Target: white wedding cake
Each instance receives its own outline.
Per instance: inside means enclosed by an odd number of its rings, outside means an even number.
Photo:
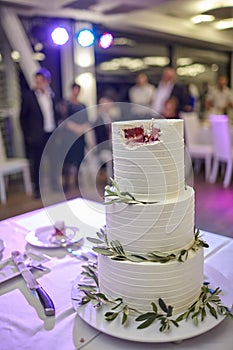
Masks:
[[[116,122],[112,124],[112,134],[114,177],[114,183],[118,188],[118,193],[112,186],[110,192],[115,193],[118,200],[113,201],[114,197],[106,196],[106,206],[106,233],[109,244],[120,244],[125,254],[129,259],[116,259],[111,256],[98,254],[98,275],[100,291],[110,299],[122,298],[125,304],[142,312],[150,311],[152,302],[162,298],[165,303],[173,307],[173,314],[183,313],[199,297],[204,278],[203,273],[204,258],[202,245],[196,244],[194,229],[194,190],[185,184],[183,120],[175,120],[153,119],[124,122]]]

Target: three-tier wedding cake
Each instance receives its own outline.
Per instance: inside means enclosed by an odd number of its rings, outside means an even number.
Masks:
[[[151,303],[161,298],[168,305],[172,305],[174,314],[178,314],[186,310],[199,297],[203,281],[203,248],[195,235],[194,228],[194,190],[185,184],[183,120],[175,120],[153,119],[124,122],[116,122],[112,124],[112,135],[114,174],[113,186],[108,186],[106,193],[106,233],[109,246],[113,247],[115,255],[98,254],[98,275],[100,291],[110,299],[122,298],[127,305],[143,312],[151,310]]]

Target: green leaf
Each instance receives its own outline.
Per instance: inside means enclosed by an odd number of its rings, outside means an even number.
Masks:
[[[165,303],[162,298],[159,298],[158,302],[159,300],[159,305],[162,310],[166,313],[168,312],[168,309]]]
[[[140,315],[136,318],[136,321],[142,321],[147,319],[153,316],[156,316],[154,312],[147,312],[147,313]]]
[[[201,309],[201,321],[203,322],[206,316],[206,311],[204,307]]]
[[[122,246],[118,240],[114,240],[110,242],[110,244],[115,252],[120,255],[125,255],[124,250]]]
[[[118,315],[118,313],[111,312],[107,312],[105,315],[105,319],[108,321],[111,321],[115,319]]]
[[[197,326],[198,326],[198,317],[194,317],[193,320],[194,325]]]
[[[88,273],[92,275],[93,274],[96,272],[88,265],[84,265],[82,266],[83,270],[87,271]]]
[[[101,240],[96,238],[88,237],[87,236],[87,240],[92,243],[97,244],[102,244],[105,243]]]
[[[122,324],[122,325],[125,324],[128,319],[129,311],[129,309],[127,305],[125,305],[123,309]]]
[[[130,261],[135,262],[139,262],[146,261],[148,260],[144,257],[139,255],[132,254],[131,256],[131,254],[127,254],[127,259]]]
[[[100,228],[100,232],[101,234],[105,235],[105,231],[106,227],[104,224],[104,226]]]
[[[208,300],[211,302],[213,302],[217,303],[221,301],[220,297],[216,295],[212,295]]]
[[[96,300],[96,298],[95,294],[92,294],[86,291],[83,291],[89,299]]]
[[[105,233],[101,232],[96,232],[97,235],[99,239],[103,242],[104,242],[104,237],[105,239],[104,235],[105,237]]]
[[[151,303],[154,313],[157,314],[158,313],[158,309],[155,303],[153,302]]]
[[[233,314],[230,312],[228,312],[226,313],[227,317],[228,317],[233,319]]]
[[[109,299],[104,295],[106,294],[100,293],[96,293],[96,296],[105,301],[109,301]]]
[[[187,315],[187,312],[184,313],[180,315],[176,318],[176,322],[179,322],[185,319],[186,319]]]
[[[120,255],[115,255],[117,256],[112,257],[112,260],[120,261],[124,261],[128,259],[124,256]]]
[[[222,290],[218,287],[213,291],[212,295],[217,295],[223,292],[222,291]]]
[[[117,302],[118,301],[122,303],[123,303],[123,299],[119,297],[118,298],[114,300]]]
[[[109,248],[105,248],[95,247],[94,246],[93,251],[99,254],[101,254],[107,256],[111,256],[113,255],[113,251],[112,253]]]
[[[166,309],[168,309],[167,313],[167,317],[171,317],[172,316],[173,308],[172,306],[168,306],[168,308]]]
[[[177,321],[176,320],[172,320],[171,318],[170,322],[171,322],[177,327],[179,327],[179,325]]]
[[[118,308],[122,303],[122,298],[120,301],[116,306],[112,307],[112,310],[114,310]],[[116,301],[117,301],[117,300],[116,299]]]
[[[87,297],[83,297],[80,303],[80,305],[84,305],[90,302],[91,300],[91,299]]]
[[[186,259],[187,261],[188,251],[184,249],[180,251],[178,259],[180,262],[184,262]]]
[[[207,302],[207,307],[208,307],[211,314],[213,316],[217,319],[218,317],[216,310],[213,308],[215,307],[213,307],[208,303]]]
[[[135,197],[131,194],[128,192],[120,192],[120,195],[124,196],[128,196],[133,200],[135,200]]]
[[[124,312],[123,311],[122,322],[121,322],[123,326],[127,321],[128,319],[128,315]]]
[[[106,312],[104,316],[107,317],[112,315],[116,313],[112,312]]]
[[[159,328],[160,332],[166,332],[170,329],[170,325],[167,319],[162,319],[161,322],[161,327]]]
[[[198,238],[200,234],[200,230],[198,229],[196,229],[195,235],[195,239],[199,239]]]
[[[95,291],[96,290],[96,286],[88,285],[79,285],[79,290],[84,291],[84,290],[89,291]]]
[[[201,312],[201,311],[200,307],[196,312],[193,313],[192,318],[198,317],[198,316]]]
[[[106,205],[110,205],[115,203],[118,201],[114,199],[113,200],[105,202],[104,204]]]
[[[156,318],[156,315],[153,313],[150,317],[145,320],[147,321],[145,321],[138,326],[137,329],[142,329],[146,328],[152,324]]]

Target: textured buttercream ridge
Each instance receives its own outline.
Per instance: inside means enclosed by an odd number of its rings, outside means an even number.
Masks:
[[[115,261],[108,257],[102,256],[98,256],[98,262],[100,277],[100,291],[111,298],[115,298],[122,297],[125,303],[132,307],[136,308],[143,311],[150,311],[150,306],[152,301],[156,301],[157,298],[162,298],[165,302],[174,307],[174,314],[178,313],[184,310],[196,300],[200,292],[203,281],[203,249],[193,252],[189,256],[185,262],[175,261],[165,263],[135,263],[128,261]],[[144,279],[148,280],[148,290],[144,288],[147,283]],[[181,282],[185,279],[185,285]]]
[[[184,192],[185,186],[184,146],[183,131],[183,121],[179,120],[142,120],[130,122],[117,122],[112,124],[113,132],[113,137],[112,141],[113,149],[113,160],[114,176],[122,192],[128,191],[134,196],[138,196],[140,200],[150,201],[161,200],[166,200],[166,198],[176,197],[180,193]],[[143,137],[144,142],[140,142],[131,135],[125,137],[125,130],[132,128],[132,130],[138,127],[142,127],[146,130],[151,130],[154,123],[160,131],[158,141],[152,141],[146,142]]]
[[[126,250],[131,252],[144,253],[149,251],[161,251],[161,247],[166,252],[176,251],[192,244],[194,235],[194,189],[188,186],[184,196],[179,196],[169,200],[162,201],[152,204],[134,204],[118,203],[106,204],[106,230],[109,240],[118,240]],[[142,222],[142,218],[146,219]],[[141,226],[142,223],[146,225]]]

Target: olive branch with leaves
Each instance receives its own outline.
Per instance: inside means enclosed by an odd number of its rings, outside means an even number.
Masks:
[[[112,178],[110,178],[111,182],[111,185],[109,185],[105,186],[105,193],[104,197],[108,200],[105,201],[106,206],[107,205],[115,203],[135,204],[154,204],[159,202],[153,201],[155,202],[150,202],[138,200],[130,193],[127,191],[121,191],[117,182]]]
[[[219,287],[214,290],[209,287],[209,283],[205,282],[202,287],[199,297],[197,299],[186,311],[175,318],[173,315],[173,307],[169,305],[166,305],[165,301],[161,298],[158,299],[157,303],[151,301],[151,311],[144,313],[125,304],[122,298],[110,299],[104,294],[100,292],[98,278],[97,264],[84,265],[82,273],[87,282],[78,284],[78,290],[84,294],[81,299],[73,298],[73,300],[78,300],[80,305],[80,306],[92,302],[94,308],[100,308],[104,305],[108,304],[113,305],[109,311],[104,313],[105,320],[110,322],[121,316],[121,324],[124,325],[129,321],[129,316],[135,316],[134,320],[137,322],[141,322],[137,327],[137,329],[143,329],[149,327],[152,323],[159,322],[160,326],[159,331],[166,333],[170,330],[171,326],[179,327],[179,322],[191,319],[193,323],[197,326],[201,320],[202,323],[209,314],[216,319],[220,316],[226,316],[233,319],[233,315],[230,309],[222,304],[220,297],[222,291]]]
[[[97,238],[88,237],[87,240],[96,245],[92,248],[96,253],[104,255],[110,257],[112,260],[138,262],[146,262],[165,263],[176,260],[182,262],[186,261],[191,251],[197,252],[201,247],[207,248],[209,247],[207,243],[200,239],[200,231],[201,230],[197,229],[194,234],[194,239],[192,243],[189,248],[182,250],[176,253],[169,253],[171,254],[162,253],[158,251],[154,251],[143,254],[136,254],[126,251],[118,240],[114,240],[109,242],[106,231],[106,228],[101,228],[99,233],[97,231]]]

